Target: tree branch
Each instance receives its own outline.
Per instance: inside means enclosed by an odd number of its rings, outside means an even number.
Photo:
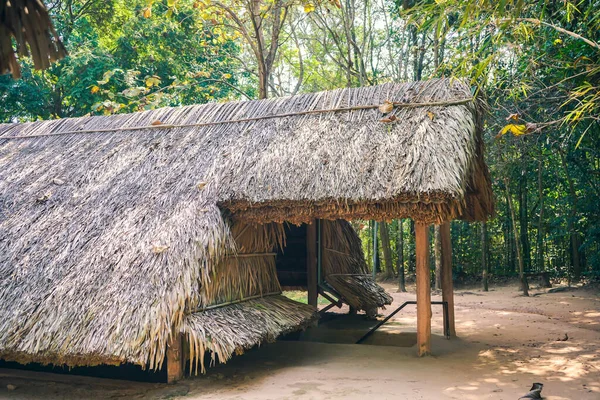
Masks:
[[[537,25],[543,25],[551,28],[559,32],[563,33],[576,39],[582,40],[587,44],[599,50],[600,50],[600,44],[599,44],[576,33],[565,29],[555,25],[533,18],[515,18],[514,21],[524,22],[528,22]],[[514,20],[508,19],[504,19],[500,22],[511,22]]]

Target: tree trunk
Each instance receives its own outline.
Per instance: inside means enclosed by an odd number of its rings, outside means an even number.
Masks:
[[[411,273],[415,272],[416,265],[415,242],[414,238],[415,236],[415,224],[413,220],[410,220],[409,230],[410,234],[409,236],[411,240],[409,247],[408,271]]]
[[[575,221],[578,211],[578,200],[573,181],[567,166],[564,154],[560,151],[561,161],[568,183],[571,200],[571,210],[567,222],[567,227],[570,237],[571,258],[572,276],[574,281],[579,281],[581,277],[581,270],[579,249],[580,243],[580,239],[576,230]]]
[[[424,66],[424,61],[426,50],[426,44],[427,32],[423,32],[421,38],[421,42],[419,47],[418,48],[418,56],[416,76],[416,80],[418,81],[422,79],[422,77]]]
[[[439,225],[434,225],[434,245],[435,267],[435,290],[441,290],[441,266],[442,262],[441,255],[441,233]]]
[[[505,270],[505,274],[510,273],[518,272],[517,264],[515,261],[515,241],[513,237],[514,227],[513,221],[511,218],[511,202],[510,204],[507,196],[506,207],[506,233],[505,240],[507,255],[507,266],[508,270]]]
[[[269,74],[264,67],[262,69],[260,66],[258,70],[259,74],[258,78],[259,80],[259,99],[266,99],[268,96],[268,86]]]
[[[372,231],[373,237],[373,277],[376,277],[377,272],[381,272],[380,263],[380,253],[379,255],[380,246],[377,234],[378,228],[379,223],[377,221],[373,221],[373,227]]]
[[[413,80],[418,82],[418,72],[419,56],[420,54],[418,44],[418,34],[417,27],[411,24],[412,34],[411,49],[413,58],[412,63],[413,71]]]
[[[380,236],[384,259],[385,269],[385,279],[393,279],[394,275],[394,270],[393,265],[390,245],[388,224],[383,220],[379,225]]]
[[[523,260],[525,271],[531,271],[531,256],[529,236],[528,205],[527,171],[524,167],[519,182],[519,213],[520,237]]]
[[[481,222],[481,256],[482,276],[483,290],[487,292],[489,288],[488,287],[488,239],[487,226],[486,222]]]
[[[543,165],[541,158],[538,164],[538,196],[540,209],[539,213],[537,238],[536,267],[539,272],[545,271],[544,264],[544,233],[543,224],[544,210],[543,187],[542,175]]]
[[[502,263],[503,267],[503,275],[507,275],[508,271],[512,271],[512,267],[510,263],[511,259],[510,255],[511,251],[510,230],[511,230],[510,223],[510,214],[507,206],[504,214],[505,218],[503,225],[504,247],[504,262]],[[505,203],[508,204],[508,202]]]
[[[404,257],[404,251],[403,246],[404,248],[403,227],[403,220],[399,218],[398,223],[398,239],[397,248],[398,256],[398,262],[397,266],[398,270],[398,279],[399,277],[398,284],[399,284],[398,291],[401,292],[406,292],[405,280]]]
[[[519,276],[521,284],[521,290],[523,291],[523,295],[529,296],[527,282],[525,278],[524,271],[524,267],[522,255],[521,253],[518,239],[519,237],[518,229],[516,225],[516,220],[514,208],[512,204],[508,178],[504,178],[504,182],[505,186],[508,207],[510,211],[514,233],[514,240],[517,256],[519,268]]]

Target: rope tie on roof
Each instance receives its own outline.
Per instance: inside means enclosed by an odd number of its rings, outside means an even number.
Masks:
[[[250,122],[267,119],[280,118],[296,116],[358,110],[373,109],[379,108],[381,104],[361,105],[346,107],[342,107],[327,109],[322,109],[293,112],[230,120],[197,123],[191,124],[163,124],[156,120],[152,125],[90,130],[67,131],[43,134],[39,134],[26,136],[12,136],[0,137],[0,140],[14,140],[57,136],[73,134],[112,133],[123,131],[129,131],[159,129],[169,129],[195,127],[202,127],[238,123]],[[460,99],[434,102],[411,103],[401,102],[387,102],[397,108],[414,108],[440,106],[449,106],[466,104],[475,100],[473,97]]]

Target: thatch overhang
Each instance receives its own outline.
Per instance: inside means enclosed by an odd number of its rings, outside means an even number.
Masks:
[[[484,220],[493,209],[489,178],[483,159],[479,108],[468,87],[459,81],[437,80],[332,91],[287,98],[170,108],[131,114],[0,125],[0,357],[21,360],[59,360],[69,365],[131,362],[152,368],[161,365],[169,336],[184,329],[190,310],[196,310],[203,299],[201,283],[210,281],[217,265],[238,250],[225,214],[245,223],[280,221],[304,222],[316,218],[387,218],[410,217],[431,223],[457,218]],[[377,106],[387,100],[401,103],[391,113],[398,122],[384,123]]]
[[[322,272],[324,282],[329,286],[350,306],[357,310],[364,310],[369,314],[381,307],[392,304],[393,298],[380,286],[376,283],[366,263],[361,241],[354,229],[348,221],[341,220],[331,221],[323,220],[321,224],[321,237],[323,242],[322,251]]]
[[[14,78],[19,78],[21,74],[17,56],[31,56],[35,69],[41,70],[49,67],[50,63],[66,57],[66,51],[60,39],[53,26],[45,6],[41,0],[0,0],[0,74],[11,73]],[[16,43],[17,49],[13,52],[13,39]]]

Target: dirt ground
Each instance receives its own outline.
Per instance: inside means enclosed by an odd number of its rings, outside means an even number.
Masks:
[[[411,305],[394,317],[387,326],[366,344],[349,344],[364,331],[347,329],[338,323],[332,323],[332,334],[305,334],[304,339],[321,341],[280,341],[249,352],[232,360],[226,365],[210,369],[206,376],[188,378],[175,385],[145,383],[0,369],[0,398],[15,399],[70,399],[103,398],[228,400],[239,399],[463,399],[517,399],[528,391],[533,381],[545,384],[542,394],[547,400],[578,399],[600,399],[600,293],[596,290],[582,288],[547,294],[547,289],[533,290],[530,298],[520,297],[514,287],[494,287],[487,293],[474,289],[455,292],[457,339],[447,340],[442,337],[442,315],[440,306],[433,306],[433,357],[418,358],[414,347],[415,309]],[[394,297],[395,305],[415,298],[414,293],[395,293],[394,285],[385,285]],[[337,335],[342,343],[322,343],[332,341]],[[383,313],[394,310],[393,306]]]

